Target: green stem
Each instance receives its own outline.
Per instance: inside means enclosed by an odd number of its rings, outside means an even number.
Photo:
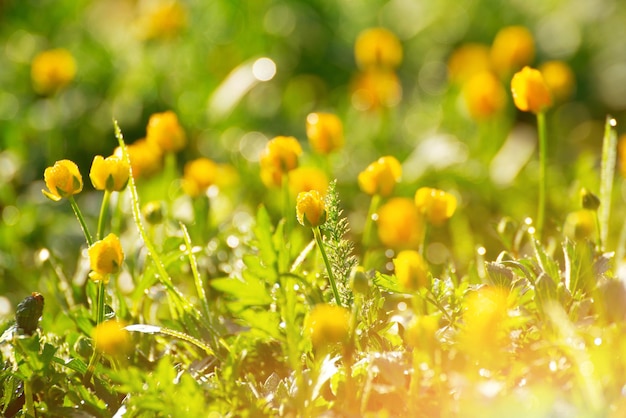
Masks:
[[[98,282],[97,308],[96,315],[96,327],[101,324],[104,320],[105,302],[105,280],[103,279]],[[94,347],[94,350],[84,377],[84,382],[88,382],[90,381],[95,369],[95,366],[99,360],[100,355]]]
[[[31,384],[30,380],[24,380],[23,385],[24,394],[25,400],[25,416],[31,416],[36,417],[35,411],[33,393]]]
[[[540,161],[539,174],[539,183],[538,210],[536,226],[537,236],[541,239],[543,230],[546,204],[547,180],[547,139],[545,111],[537,114],[538,137],[539,143],[539,157]]]
[[[616,163],[617,143],[616,122],[614,118],[608,115],[606,119],[603,142],[601,168],[600,191],[600,200],[601,204],[598,212],[600,227],[599,233],[600,241],[606,245],[608,238],[611,203],[615,167]],[[602,246],[598,250],[603,251]]]
[[[381,200],[381,196],[377,194],[372,196],[363,232],[362,240],[362,244],[366,252],[369,247],[371,243],[373,227],[374,222],[373,217],[377,210]]]
[[[77,218],[80,224],[82,230],[87,242],[88,246],[93,245],[93,239],[87,227],[84,217],[72,194],[68,198],[69,203]]]
[[[107,190],[104,191],[103,199],[101,205],[98,223],[96,239],[101,240],[104,235],[104,230],[105,220],[107,216],[108,210],[110,203],[111,192]]]
[[[328,275],[331,286],[335,300],[338,306],[342,306],[341,300],[339,294],[336,283],[329,260],[324,247],[322,239],[321,232],[319,226],[312,228],[313,232],[327,270]]]

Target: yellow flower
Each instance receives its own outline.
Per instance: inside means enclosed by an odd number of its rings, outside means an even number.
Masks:
[[[124,259],[124,255],[119,238],[114,234],[111,233],[103,239],[96,242],[88,248],[88,253],[90,261],[90,267],[92,271],[89,276],[92,280],[97,281],[101,280],[108,281],[108,275],[115,274],[119,272]]]
[[[133,178],[137,179],[141,177],[148,177],[159,171],[162,167],[162,150],[156,145],[147,141],[146,139],[140,139],[129,145],[126,148],[129,155]],[[114,155],[122,157],[121,149],[118,146],[115,150]]]
[[[317,190],[311,190],[311,191],[299,193],[297,197],[296,212],[299,223],[304,226],[316,227],[322,225],[326,220],[326,212],[324,198]]]
[[[586,209],[582,209],[570,213],[567,215],[563,231],[565,236],[575,241],[592,240],[596,231],[596,219],[593,211]]]
[[[31,78],[35,91],[41,94],[51,94],[60,90],[70,83],[75,78],[76,72],[76,63],[71,53],[64,49],[59,48],[45,51],[40,53],[33,59],[31,67]]]
[[[329,113],[310,113],[306,119],[306,131],[309,142],[313,150],[320,154],[327,154],[340,148],[344,145],[343,127],[342,123],[337,115]]]
[[[174,112],[170,111],[160,113],[155,113],[150,116],[146,130],[146,140],[156,145],[165,152],[176,152],[182,149],[186,144],[186,135],[183,129],[179,123],[178,118]]]
[[[393,261],[395,271],[395,275],[398,281],[400,288],[410,292],[414,292],[418,290],[429,286],[428,267],[421,255],[417,251],[411,250],[403,250],[397,254],[396,258]]]
[[[379,208],[378,213],[377,226],[378,236],[382,244],[387,247],[396,249],[409,248],[417,248],[421,241],[423,233],[423,221],[413,200],[408,198],[393,198]]]
[[[268,187],[276,186],[281,187],[283,176],[298,166],[298,158],[302,153],[302,149],[296,138],[284,136],[278,136],[269,141],[261,154],[260,160],[261,172],[261,178],[264,184]]]
[[[439,328],[439,320],[436,316],[418,315],[410,322],[405,331],[404,338],[407,344],[415,348],[418,348],[427,352],[432,353],[437,346],[438,340],[437,342],[436,333]]]
[[[353,106],[359,111],[376,110],[382,107],[394,107],[401,101],[402,95],[402,88],[398,77],[393,70],[375,68],[370,68],[356,76],[351,87],[352,94],[351,99]]]
[[[425,187],[418,189],[415,195],[415,203],[420,213],[433,225],[441,225],[454,214],[457,204],[455,196],[442,190]]]
[[[187,23],[187,13],[181,2],[174,0],[165,0],[151,3],[149,8],[141,18],[138,24],[142,29],[144,39],[166,38],[170,38],[180,33]]]
[[[82,177],[76,164],[68,159],[55,162],[54,166],[46,168],[44,172],[44,181],[50,191],[42,190],[44,195],[54,201],[58,201],[61,199],[81,192],[83,185]]]
[[[491,66],[489,54],[489,47],[483,44],[469,43],[460,46],[453,51],[448,61],[448,78],[453,82],[462,85],[474,75],[480,73],[490,70]]]
[[[402,167],[396,158],[392,156],[385,156],[372,163],[363,171],[358,176],[358,182],[362,191],[370,195],[379,195],[385,197],[391,195],[402,174]]]
[[[317,190],[321,193],[324,194],[328,187],[329,182],[325,172],[316,167],[298,167],[288,173],[289,188],[292,194],[296,196],[301,192],[304,192],[312,190]]]
[[[539,69],[555,100],[560,101],[566,101],[572,96],[575,85],[575,77],[573,72],[569,66],[562,61],[549,61],[542,64]]]
[[[492,356],[497,355],[506,342],[506,321],[508,317],[508,309],[507,296],[504,290],[485,286],[470,294],[465,301],[466,308],[463,314],[463,326],[459,335],[459,346],[475,358],[487,361],[493,360]]]
[[[106,159],[99,155],[93,159],[90,173],[90,177],[92,184],[97,190],[120,191],[126,187],[129,179],[129,166],[122,158],[114,155],[106,158]]]
[[[486,71],[476,74],[463,84],[462,91],[469,113],[475,120],[484,120],[496,114],[504,108],[506,104],[507,95],[504,87],[499,79],[491,72]]]
[[[126,355],[131,349],[131,341],[129,333],[125,328],[125,323],[117,320],[109,320],[101,323],[93,330],[93,338],[95,342],[95,347],[98,352],[116,357]]]
[[[532,35],[527,28],[520,26],[510,26],[502,29],[497,33],[491,48],[491,57],[492,65],[496,72],[502,76],[505,76],[529,64],[533,61],[535,53],[534,40]]]
[[[355,57],[357,65],[361,68],[376,67],[396,68],[401,64],[403,56],[402,46],[398,38],[390,31],[384,28],[372,28],[362,31],[358,36],[355,43]]]
[[[524,67],[521,71],[517,72],[513,77],[511,81],[511,89],[515,105],[519,110],[532,112],[536,114],[544,111],[552,105],[552,100],[550,90],[542,75],[538,70],[528,67]]]
[[[211,186],[216,183],[218,172],[218,164],[207,158],[202,157],[189,162],[185,164],[182,185],[184,192],[192,197],[196,197],[205,192]]]
[[[305,320],[304,329],[305,333],[311,338],[312,344],[315,349],[322,348],[332,344],[345,342],[349,336],[350,326],[350,314],[347,309],[335,305],[323,304],[317,304],[311,311]]]

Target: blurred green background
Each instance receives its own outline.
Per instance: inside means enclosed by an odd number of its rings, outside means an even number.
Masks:
[[[582,185],[596,191],[604,117],[609,113],[617,118],[619,131],[626,109],[626,3],[618,0],[490,0],[458,1],[397,0],[279,1],[193,0],[176,2],[127,0],[0,0],[0,222],[0,317],[7,315],[15,301],[39,287],[43,247],[67,263],[66,272],[78,270],[75,250],[83,239],[67,205],[50,203],[42,195],[44,169],[60,159],[71,159],[79,165],[89,192],[88,169],[95,154],[110,155],[116,146],[112,120],[117,119],[128,143],[143,137],[150,114],[173,109],[188,134],[189,146],[177,156],[179,164],[202,155],[234,166],[240,171],[241,190],[236,199],[253,207],[268,197],[259,181],[257,158],[266,141],[276,135],[293,135],[305,144],[305,116],[312,111],[336,112],[344,122],[346,147],[329,161],[354,231],[358,233],[370,200],[356,188],[356,174],[381,155],[394,154],[404,165],[404,179],[396,195],[412,196],[417,186],[426,185],[455,191],[461,207],[452,225],[461,262],[467,263],[475,246],[484,245],[493,257],[498,253],[495,225],[504,214],[518,221],[535,214],[537,164],[531,156],[506,180],[490,162],[512,131],[524,137],[534,135],[534,117],[515,111],[510,98],[506,112],[496,122],[475,123],[463,108],[458,89],[447,82],[447,61],[454,48],[471,41],[490,45],[499,29],[509,25],[525,25],[537,42],[534,64],[556,59],[566,61],[575,72],[576,88],[573,98],[549,111],[550,136],[549,219],[552,229],[559,228],[566,212],[578,208],[577,192]],[[405,56],[397,71],[402,87],[402,100],[394,107],[373,112],[355,108],[350,85],[358,71],[353,52],[355,39],[362,30],[377,26],[387,27],[400,38]],[[37,94],[31,80],[31,62],[39,52],[55,48],[66,48],[76,60],[77,76],[64,88],[53,94]],[[79,202],[89,217],[96,218],[100,196],[82,193]],[[614,218],[616,231],[621,226],[622,210]],[[309,154],[309,165],[320,162]]]

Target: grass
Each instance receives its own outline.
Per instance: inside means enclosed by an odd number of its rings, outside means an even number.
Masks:
[[[455,9],[426,6],[421,30],[411,32],[411,7],[398,14],[395,3],[264,2],[239,8],[228,2],[172,2],[160,12],[138,4],[119,6],[119,24],[104,25],[94,18],[105,4],[60,3],[44,25],[26,6],[11,3],[0,7],[0,38],[7,41],[5,61],[14,64],[4,76],[13,87],[0,95],[0,274],[0,388],[0,412],[6,416],[197,416],[617,417],[625,414],[626,289],[622,275],[626,244],[621,175],[620,105],[590,64],[606,58],[604,43],[584,39],[565,61],[574,76],[566,95],[548,82],[553,104],[534,115],[517,110],[510,91],[511,76],[524,64],[539,68],[546,61],[563,58],[533,22],[559,5],[545,5],[546,10],[499,9],[485,1],[467,7],[469,16],[488,9],[481,26],[459,29]],[[531,33],[532,53],[503,71],[507,50],[490,72],[490,88],[468,89],[470,62],[455,68],[451,60],[463,45],[479,43],[492,55],[495,34],[510,23],[523,24]],[[67,48],[76,62],[77,73],[60,71],[45,84],[30,85],[33,57],[49,45]],[[362,29],[387,26],[393,39],[373,41],[353,58],[353,49]],[[82,179],[56,174],[44,183],[43,170],[63,158],[76,162]],[[340,117],[315,131],[307,128],[307,113],[324,111]],[[402,177],[383,165],[360,177],[366,166],[384,156],[394,156],[402,166]],[[94,156],[118,155],[103,178],[88,168]],[[298,192],[316,189],[325,197],[296,207]],[[299,225],[295,211],[307,210],[318,225]],[[270,146],[278,135],[293,135],[298,145]],[[114,42],[129,26],[138,30],[123,47]],[[157,129],[153,118],[171,109],[176,116]],[[606,27],[626,12],[620,5],[603,22]],[[572,17],[581,32],[592,24]],[[44,198],[40,189],[59,197],[58,203]],[[325,140],[335,144],[327,154],[320,145]],[[296,166],[314,169],[299,178]],[[416,191],[432,188],[415,204]]]

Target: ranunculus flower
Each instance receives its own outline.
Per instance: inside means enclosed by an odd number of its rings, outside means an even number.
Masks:
[[[55,162],[54,166],[46,168],[44,172],[44,181],[50,191],[42,190],[44,195],[54,201],[58,201],[64,198],[81,192],[83,187],[82,177],[76,164],[68,159]]]
[[[106,158],[99,155],[94,157],[90,172],[90,177],[92,184],[97,190],[120,191],[126,187],[129,179],[129,165],[120,157],[114,155]]]
[[[540,71],[526,66],[514,75],[511,81],[511,89],[515,105],[519,110],[531,112],[536,114],[544,111],[552,105],[552,99],[550,90],[543,77]]]
[[[90,261],[90,267],[92,271],[89,276],[92,280],[97,281],[101,280],[108,281],[108,276],[119,272],[124,259],[124,255],[119,238],[114,234],[111,233],[103,239],[96,242],[88,248],[88,253]]]
[[[316,227],[325,223],[326,219],[326,212],[324,199],[318,190],[311,190],[311,191],[299,193],[297,197],[296,212],[299,223],[304,226]]]

